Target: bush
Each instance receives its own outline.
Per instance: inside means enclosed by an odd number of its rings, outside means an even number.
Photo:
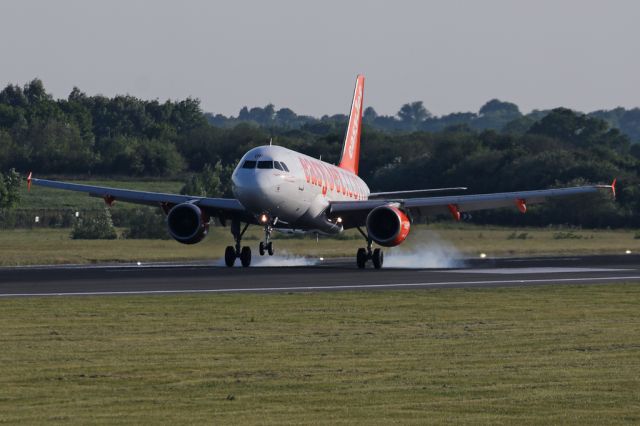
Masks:
[[[110,211],[108,208],[104,208],[102,213],[92,218],[82,218],[75,222],[71,235],[72,239],[117,239],[117,234],[112,221]]]
[[[532,238],[532,237],[529,236],[527,232],[518,233],[515,231],[510,234],[507,237],[508,240],[519,239],[524,240]]]
[[[129,229],[123,233],[123,238],[130,239],[170,239],[164,216],[158,209],[146,208],[143,208],[135,210],[128,218]]]

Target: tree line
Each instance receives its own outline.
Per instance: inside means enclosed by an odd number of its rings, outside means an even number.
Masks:
[[[363,121],[371,128],[385,132],[410,132],[415,131],[438,132],[453,128],[466,128],[479,131],[486,130],[494,130],[500,132],[522,134],[529,130],[532,125],[551,112],[551,110],[534,110],[526,114],[521,113],[519,107],[513,103],[492,99],[483,105],[478,112],[457,112],[440,116],[433,115],[424,105],[423,101],[416,101],[403,104],[395,115],[379,115],[371,105],[363,111]],[[293,129],[321,127],[332,122],[343,123],[348,119],[345,114],[325,115],[320,118],[297,114],[289,108],[276,109],[271,103],[264,107],[242,108],[237,117],[219,114],[205,113],[206,120],[213,126],[229,128],[241,123],[253,123],[265,128],[282,128]],[[603,119],[611,128],[617,128],[634,142],[640,142],[640,108],[627,109],[619,107],[611,110],[599,110],[588,113],[588,116]]]
[[[364,111],[360,174],[373,190],[421,189],[427,187],[468,186],[471,193],[523,190],[584,182],[610,182],[613,177],[619,177],[620,186],[617,204],[603,202],[601,211],[586,205],[582,213],[579,204],[572,204],[568,215],[566,206],[532,209],[525,222],[540,224],[555,221],[595,226],[637,226],[640,203],[639,183],[640,144],[636,143],[640,129],[639,109],[602,111],[584,114],[563,108],[522,114],[514,104],[492,99],[476,113],[459,113],[438,117],[431,115],[420,101],[404,104],[395,116],[379,116],[371,106]],[[5,171],[0,182],[0,207],[9,200],[6,189],[16,179],[6,177],[10,168],[25,172],[34,169],[38,174],[151,176],[179,178],[186,181],[184,192],[215,196],[230,196],[229,176],[239,158],[249,149],[269,141],[333,163],[338,162],[347,119],[341,114],[316,118],[298,115],[288,108],[276,109],[273,105],[242,109],[236,118],[202,112],[198,99],[175,101],[142,100],[131,96],[88,96],[75,87],[66,99],[55,99],[47,93],[41,81],[36,79],[22,86],[8,85],[0,93],[0,171]],[[476,214],[475,220],[488,222],[509,220],[501,211]]]

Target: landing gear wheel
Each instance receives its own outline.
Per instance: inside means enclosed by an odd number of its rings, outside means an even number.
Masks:
[[[269,255],[269,256],[273,256],[274,252],[273,248],[273,244],[274,243],[271,242],[267,243],[267,251]]]
[[[247,267],[250,266],[251,260],[251,251],[250,247],[246,246],[244,247],[243,247],[241,251],[240,256],[241,263],[243,267]]]
[[[357,265],[359,269],[364,269],[367,261],[367,253],[365,249],[360,247],[357,251],[356,262],[357,260]]]
[[[231,246],[227,246],[225,250],[225,263],[227,267],[233,267],[234,264],[236,259],[236,253],[234,247]]]
[[[260,256],[264,256],[265,252],[265,246],[264,242],[261,241],[259,244],[259,252]]]
[[[384,256],[382,250],[378,248],[376,248],[373,252],[372,260],[374,265],[375,269],[379,269],[383,266]]]

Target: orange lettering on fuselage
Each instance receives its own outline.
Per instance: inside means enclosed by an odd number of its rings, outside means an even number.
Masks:
[[[321,187],[323,195],[330,191],[339,193],[346,197],[357,199],[364,199],[365,190],[363,184],[356,176],[349,172],[329,164],[313,159],[298,157],[304,173],[306,182]]]
[[[317,181],[318,179],[317,174],[313,166],[312,162],[307,159],[305,159],[305,163],[306,163],[309,170],[310,178],[310,183],[313,185],[317,185]]]
[[[313,161],[309,161],[311,170],[312,172],[312,184],[316,185],[320,185],[321,178],[315,165]]]
[[[346,185],[346,192],[344,195],[351,197],[353,192],[351,179],[350,178],[350,174],[345,172],[341,172],[343,173],[343,177],[345,181]]]
[[[322,163],[320,162],[317,163],[318,167],[322,175],[323,179],[322,192],[325,196],[328,188],[328,179],[324,168]]]
[[[298,157],[304,172],[306,181],[308,183],[310,183],[311,179],[311,174],[309,169],[309,165],[307,160],[301,157]]]
[[[323,163],[322,166],[325,171],[327,177],[328,185],[328,189],[333,192],[335,187],[335,182],[333,178],[332,170],[331,170],[333,166],[328,165]]]
[[[339,174],[336,167],[332,167],[331,170],[332,174],[335,184],[335,190],[337,193],[341,193],[341,183]]]

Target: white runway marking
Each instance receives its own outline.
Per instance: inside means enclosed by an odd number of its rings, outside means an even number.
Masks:
[[[115,295],[151,295],[174,294],[205,293],[263,292],[300,291],[345,290],[370,289],[400,288],[465,285],[472,286],[477,286],[499,284],[529,284],[587,282],[599,281],[603,282],[610,281],[640,280],[640,276],[634,276],[593,277],[581,278],[533,279],[470,281],[450,281],[426,283],[361,284],[318,286],[274,287],[262,288],[235,288],[213,289],[185,289],[167,290],[111,291],[79,292],[41,293],[14,293],[0,294],[0,297],[54,296],[92,296]]]
[[[525,267],[519,268],[515,267],[513,268],[499,268],[487,269],[483,268],[473,269],[468,269],[450,270],[445,272],[459,273],[502,274],[508,275],[523,274],[561,273],[595,272],[608,272],[631,271],[635,269],[594,268],[568,267]]]

